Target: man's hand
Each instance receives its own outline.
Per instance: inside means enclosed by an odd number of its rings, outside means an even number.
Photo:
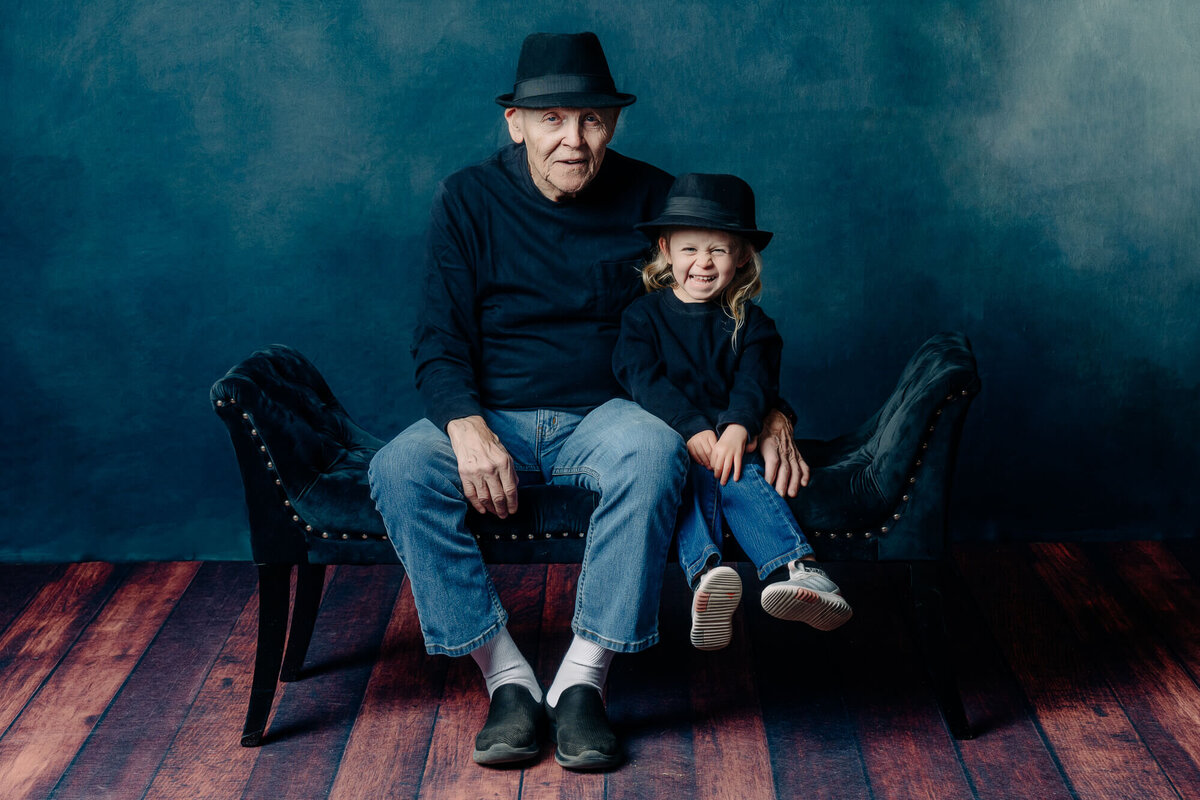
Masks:
[[[713,449],[711,457],[711,469],[719,479],[722,486],[726,485],[730,476],[736,482],[740,479],[743,455],[746,450],[748,438],[748,431],[744,426],[737,424],[729,424],[722,433]]]
[[[687,441],[686,446],[689,454],[693,461],[711,470],[712,469],[711,458],[712,451],[717,443],[716,433],[711,429],[700,432],[694,435]]]
[[[446,431],[457,460],[459,473],[465,497],[479,513],[493,513],[502,519],[517,511],[518,500],[517,489],[518,481],[511,456],[480,415],[476,415],[453,420],[447,424]]]
[[[768,483],[772,485],[780,496],[795,497],[801,486],[807,486],[810,479],[810,468],[795,447],[791,423],[786,416],[777,410],[771,410],[764,421],[763,428],[757,440],[750,442],[747,451],[759,450],[764,462],[764,475]]]

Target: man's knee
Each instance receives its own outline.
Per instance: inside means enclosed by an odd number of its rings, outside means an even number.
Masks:
[[[620,460],[632,479],[657,481],[665,499],[678,498],[686,476],[689,460],[685,444],[679,434],[663,421],[646,412],[627,418],[627,423],[614,439],[613,444],[620,453]]]
[[[414,482],[425,482],[426,478],[446,471],[448,458],[445,451],[449,449],[448,441],[442,442],[445,436],[427,420],[422,420],[402,432],[381,448],[373,457],[368,468],[368,479],[374,493],[381,487]]]

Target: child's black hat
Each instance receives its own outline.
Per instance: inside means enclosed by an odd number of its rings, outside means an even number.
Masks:
[[[667,197],[663,211],[656,219],[636,225],[637,229],[654,239],[661,228],[703,228],[737,233],[744,237],[759,251],[765,248],[773,236],[771,232],[760,230],[756,227],[754,194],[750,186],[743,180],[733,175],[688,173],[677,177]]]

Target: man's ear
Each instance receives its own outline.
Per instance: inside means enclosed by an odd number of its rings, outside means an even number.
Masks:
[[[504,115],[507,123],[509,135],[513,142],[518,144],[522,143],[524,139],[524,135],[522,127],[523,119],[520,108],[514,107],[510,107],[505,110]]]

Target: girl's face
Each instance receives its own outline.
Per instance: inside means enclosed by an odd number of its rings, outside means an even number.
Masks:
[[[659,239],[659,247],[668,257],[675,283],[673,290],[676,296],[685,303],[711,302],[718,299],[733,280],[738,269],[745,265],[749,259],[749,252],[743,252],[740,239],[736,234],[707,229],[677,229]]]

